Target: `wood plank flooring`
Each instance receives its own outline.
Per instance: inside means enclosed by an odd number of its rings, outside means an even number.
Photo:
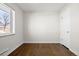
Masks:
[[[65,48],[65,47],[58,43],[26,43],[28,44],[24,44],[22,45],[10,54],[8,55],[11,56],[77,56],[75,54],[70,51],[70,50]]]

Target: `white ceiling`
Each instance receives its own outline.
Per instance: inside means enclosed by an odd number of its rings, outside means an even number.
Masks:
[[[65,4],[63,3],[18,3],[17,5],[24,11],[26,12],[31,11],[54,11],[55,12],[56,11],[57,12],[61,10],[61,8],[63,8]]]

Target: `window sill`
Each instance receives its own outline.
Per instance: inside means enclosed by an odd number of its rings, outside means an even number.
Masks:
[[[1,32],[0,37],[3,36],[15,35],[15,33],[2,33]]]

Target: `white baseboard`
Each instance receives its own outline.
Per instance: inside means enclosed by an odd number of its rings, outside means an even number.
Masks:
[[[16,49],[23,44],[22,42],[17,45],[12,49],[10,49],[6,52],[1,55],[2,56],[7,56]]]
[[[65,46],[68,48],[70,48],[68,49],[76,55],[79,56],[79,51],[74,50],[67,46],[63,44]],[[61,44],[62,44],[62,43],[61,42]]]
[[[12,49],[10,51],[10,49],[6,52],[1,55],[2,56],[7,56],[16,49],[24,43],[22,42],[16,46]],[[44,41],[40,42],[37,42],[33,41],[35,42],[31,41],[33,42],[29,41],[27,42],[23,42],[26,43],[60,43],[58,42],[42,42]],[[69,48],[70,50],[71,51],[77,55],[78,57],[79,55],[79,51],[75,51],[75,50]]]
[[[26,41],[23,43],[59,43],[59,42],[47,41]]]
[[[79,56],[79,51],[78,51],[71,49],[69,50],[71,51],[78,56]]]

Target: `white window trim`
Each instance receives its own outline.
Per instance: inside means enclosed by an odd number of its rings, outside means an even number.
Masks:
[[[6,7],[11,9],[12,11],[12,18],[13,16],[12,20],[13,18],[12,23],[12,27],[11,31],[13,32],[9,33],[0,33],[0,36],[4,36],[15,35],[15,11],[11,8],[9,7],[5,4],[1,3],[2,5]]]
[[[15,33],[1,33],[0,36],[6,36],[11,35],[15,35]]]

